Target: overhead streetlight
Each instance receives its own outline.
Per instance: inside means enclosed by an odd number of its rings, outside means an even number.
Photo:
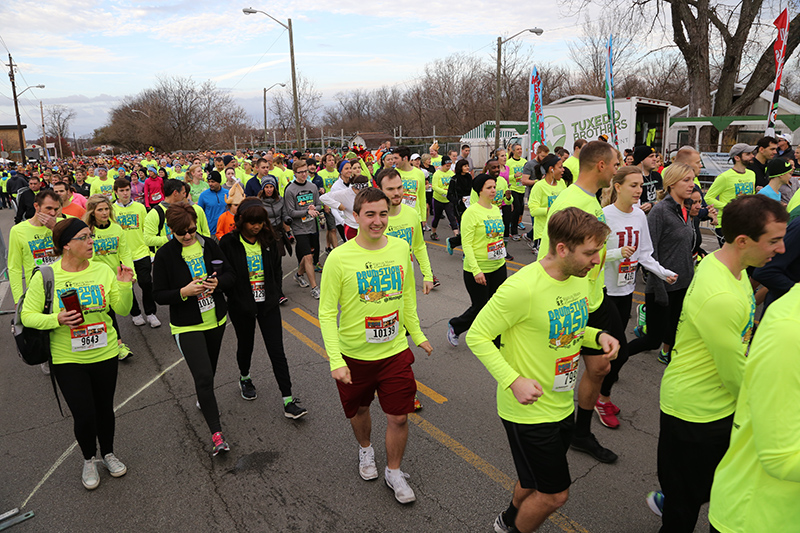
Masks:
[[[267,92],[276,86],[284,87],[287,85],[283,83],[276,83],[268,88],[263,88],[263,96],[264,118],[264,124],[265,146],[268,142],[268,137],[267,128],[268,130],[267,121],[267,113],[266,96]]]
[[[26,149],[21,122],[18,100],[19,96],[31,88],[43,88],[46,86],[42,85],[28,86],[18,94],[16,90],[14,68],[14,63],[11,55],[9,52],[9,76],[12,88],[12,93],[15,110],[17,125],[19,145],[20,145],[21,165],[23,166],[27,163],[26,154]]]
[[[296,135],[298,146],[300,142],[301,136],[299,110],[296,71],[293,38],[292,22],[291,18],[287,19],[287,25],[267,13],[263,11],[250,8],[241,9],[245,15],[260,13],[264,14],[287,30],[289,38],[290,54],[292,81],[294,114]]]
[[[142,114],[148,118],[148,119],[151,118],[147,113],[141,110],[135,109],[131,109],[131,112],[134,113],[138,113]]]
[[[502,57],[501,50],[503,44],[520,35],[526,32],[533,33],[537,35],[542,35],[544,30],[535,26],[534,28],[525,29],[505,39],[501,37],[497,37],[497,56],[496,79],[495,112],[495,150],[499,148],[500,140],[500,104],[501,82],[501,61]]]

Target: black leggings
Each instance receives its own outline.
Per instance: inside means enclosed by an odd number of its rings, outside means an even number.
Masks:
[[[523,212],[523,201],[524,193],[511,191],[513,201],[511,214],[508,227],[511,235],[517,235],[519,220]]]
[[[136,281],[140,288],[142,293],[142,299],[145,315],[153,315],[157,312],[157,307],[152,295],[151,258],[147,256],[133,262],[137,280]],[[130,316],[138,316],[142,314],[134,291]]]
[[[679,289],[679,290],[667,292],[668,298],[668,306],[663,306],[656,303],[654,293],[645,293],[646,319],[646,333],[643,337],[632,340],[629,347],[629,355],[635,355],[643,351],[659,349],[662,342],[670,347],[674,346],[677,327],[687,289]]]
[[[446,214],[452,230],[457,230],[459,226],[455,211],[455,207],[452,202],[441,202],[433,198],[433,218],[430,226],[435,230],[438,226],[439,220],[443,218],[445,214]]]
[[[620,370],[628,360],[629,352],[624,327],[616,303],[612,298],[605,295],[600,307],[589,315],[589,326],[608,331],[611,335],[619,341],[620,346],[617,358],[610,362],[610,371],[605,376],[601,385],[600,394],[604,396],[610,396],[613,385],[618,381]],[[581,355],[596,356],[604,352],[584,347]]]
[[[633,293],[623,296],[615,296],[605,295],[616,308],[621,319],[622,331],[625,332],[629,321],[632,307],[632,301]]]
[[[501,207],[502,217],[504,225],[504,237],[508,238],[510,234],[510,228],[513,209],[511,205],[506,204]]]
[[[505,262],[501,267],[490,273],[484,273],[486,281],[486,285],[479,284],[475,281],[474,274],[465,270],[463,272],[464,283],[471,300],[471,306],[461,315],[450,320],[450,324],[457,335],[459,335],[469,329],[477,315],[508,276]]]
[[[116,355],[101,362],[83,364],[73,363],[55,364],[51,366],[52,371],[74,420],[74,433],[85,460],[90,459],[96,455],[97,445],[99,441],[101,457],[113,452],[113,445],[115,429],[115,419],[113,402],[117,378],[118,359]]]
[[[268,307],[263,303],[257,303],[257,315],[252,315],[235,311],[235,305],[231,305],[229,309],[229,315],[234,327],[237,338],[237,361],[241,376],[249,375],[254,344],[256,322],[259,326],[272,366],[274,375],[283,397],[292,396],[292,388],[288,364],[284,350],[282,335],[282,323],[280,307],[276,305]]]
[[[194,380],[197,398],[208,427],[212,434],[221,431],[219,412],[214,392],[214,379],[222,341],[225,331],[225,324],[205,331],[192,331],[175,335],[177,345],[187,364]]]

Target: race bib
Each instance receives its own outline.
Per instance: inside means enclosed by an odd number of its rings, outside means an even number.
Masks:
[[[382,343],[389,342],[395,339],[398,333],[399,327],[398,310],[390,314],[380,317],[365,317],[366,341],[369,343]]]
[[[470,197],[468,196],[464,196],[463,198],[462,196],[462,201],[466,209],[470,207]]]
[[[502,239],[488,244],[487,247],[487,256],[489,260],[495,260],[504,259],[506,256],[506,251],[504,243]]]
[[[70,330],[72,352],[80,352],[87,351],[92,349],[106,347],[108,342],[106,325],[103,321],[98,323],[79,326]]]
[[[577,381],[579,365],[579,353],[573,354],[575,355],[560,358],[556,360],[554,381],[552,391],[557,392],[565,392],[573,390]]]
[[[417,199],[415,195],[412,195],[408,193],[404,193],[402,201],[403,204],[413,208],[417,207],[416,206]]]
[[[199,308],[201,313],[211,310],[215,308],[215,303],[213,298],[212,293],[206,293],[198,297]]]
[[[629,261],[624,260],[619,264],[617,286],[623,286],[635,283],[635,275],[638,262],[637,260]]]
[[[160,202],[162,199],[163,198],[161,193],[160,192],[156,192],[152,194],[151,193],[150,200],[152,202]]]
[[[251,280],[251,287],[255,302],[265,302],[265,284],[264,280]]]
[[[53,248],[49,247],[47,248],[33,250],[34,263],[36,266],[49,265],[55,262],[58,258],[53,255]]]

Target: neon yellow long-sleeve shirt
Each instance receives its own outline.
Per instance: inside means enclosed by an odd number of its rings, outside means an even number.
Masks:
[[[16,303],[22,295],[25,287],[29,281],[35,267],[54,263],[57,259],[53,254],[52,231],[44,226],[35,226],[28,219],[12,227],[9,234],[8,265],[8,274],[14,302]]]
[[[493,272],[505,264],[505,246],[503,240],[504,226],[500,210],[494,204],[488,209],[475,202],[462,215],[461,227],[462,247],[464,254],[464,270],[473,274]]]
[[[399,214],[395,216],[390,216],[385,234],[403,239],[410,245],[412,253],[417,257],[423,277],[424,281],[433,281],[433,276],[430,262],[422,232],[419,218],[415,210],[405,205],[400,205],[401,209]]]

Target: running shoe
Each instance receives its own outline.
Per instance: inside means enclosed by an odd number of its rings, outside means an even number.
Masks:
[[[634,334],[637,338],[641,338],[645,336],[646,334],[645,327],[639,325],[634,328]]]
[[[663,363],[661,364],[667,365],[670,363],[671,359],[671,350],[668,352],[664,352],[663,349],[659,349],[659,354],[657,358],[658,362]]]
[[[240,383],[241,393],[242,398],[246,400],[254,400],[257,398],[257,394],[256,389],[251,378],[245,379],[240,379]]]
[[[120,343],[118,347],[118,356],[119,360],[124,360],[129,357],[132,357],[133,355],[131,351],[127,346],[125,343]]]
[[[520,222],[518,225],[518,229],[522,231],[526,230],[525,229],[525,225],[524,224]]]
[[[328,246],[326,246],[325,252],[329,254],[330,254],[331,250],[332,252],[332,247]]]
[[[316,273],[321,273],[323,270],[323,268],[319,262],[316,264],[314,269]]]
[[[459,344],[459,335],[455,333],[454,329],[450,323],[448,323],[448,327],[447,338],[448,342],[454,347],[457,347]]]
[[[371,445],[366,448],[360,448],[359,453],[359,473],[363,480],[372,480],[378,478],[378,473],[374,457],[374,449]]]
[[[447,238],[446,241],[446,247],[448,254],[453,255],[453,248],[450,241],[450,238]]]
[[[410,475],[399,470],[395,473],[390,472],[387,466],[384,475],[387,486],[393,490],[397,501],[403,504],[410,503],[416,500],[414,492],[408,484],[406,480],[411,476]]]
[[[495,533],[508,533],[512,531],[512,527],[506,524],[504,520],[504,512],[501,512],[497,517],[494,522],[493,526]]]
[[[514,234],[516,235],[512,235],[511,238],[512,241],[520,241],[521,239],[520,235],[518,234]]]
[[[530,246],[532,245],[533,241],[528,235],[527,233],[526,233],[522,235],[522,239]]]
[[[572,449],[585,453],[593,457],[600,462],[609,464],[615,462],[619,457],[611,451],[601,446],[593,434],[589,433],[586,437],[573,437],[571,444]]]
[[[505,257],[506,261],[514,261],[514,256],[506,252],[506,256]]]
[[[112,453],[110,453],[105,455],[102,461],[103,465],[107,468],[109,472],[112,477],[120,477],[126,474],[127,470],[126,466]]]
[[[212,456],[216,456],[222,451],[229,452],[230,448],[228,444],[225,440],[221,432],[217,432],[212,435],[213,449]]]
[[[414,402],[414,410],[417,411],[421,410],[423,407],[417,395],[415,395]]]
[[[157,328],[161,326],[161,323],[155,314],[150,314],[152,315],[147,315],[147,320],[151,328]]]
[[[653,491],[648,493],[646,497],[646,501],[651,511],[658,516],[661,517],[663,513],[664,494],[660,491]]]
[[[614,411],[616,407],[610,401],[604,404],[598,400],[594,408],[595,412],[599,415],[600,421],[604,426],[613,429],[619,428],[620,423]]]
[[[434,241],[438,241],[439,239],[438,235],[434,230],[430,235],[430,239]]]
[[[433,276],[433,288],[436,288],[440,286],[440,283],[437,277],[435,276]]]
[[[294,398],[289,402],[284,405],[284,413],[285,417],[293,419],[297,419],[307,414],[307,409],[303,408],[298,405],[300,399]]]
[[[296,272],[293,277],[297,284],[302,288],[306,288],[310,286],[310,284],[304,277],[299,275]]]
[[[94,457],[84,461],[82,473],[82,483],[85,488],[89,490],[95,490],[99,485],[100,481],[99,474]]]
[[[279,299],[279,304],[282,304],[280,305],[287,303],[289,300],[286,296],[282,295]]]
[[[40,365],[40,368],[43,374],[48,375],[50,375],[50,369],[49,362],[45,362]]]
[[[320,291],[319,286],[317,286],[312,288],[310,292],[312,297],[317,300],[321,299],[320,298]]]
[[[132,320],[133,324],[137,326],[141,326],[145,325],[146,321],[144,317],[140,314],[139,315],[133,316],[132,315]]]
[[[425,223],[422,229],[424,230],[422,231],[430,231],[431,229],[431,227],[426,223]]]

